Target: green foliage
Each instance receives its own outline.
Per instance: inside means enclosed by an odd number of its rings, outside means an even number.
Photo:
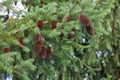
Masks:
[[[46,0],[48,1],[42,0],[22,0],[22,5],[29,10],[25,13],[24,17],[20,18],[19,12],[23,11],[15,11],[12,6],[12,3],[16,3],[16,0],[7,0],[2,3],[10,11],[11,10],[17,14],[17,18],[11,17],[5,18],[0,16],[1,19],[0,24],[0,77],[1,79],[5,78],[1,75],[8,75],[12,76],[13,80],[70,80],[82,80],[86,78],[90,80],[115,80],[120,77],[119,75],[120,69],[120,63],[119,56],[120,48],[120,35],[119,37],[120,31],[120,17],[119,13],[120,9],[120,4],[119,0],[77,0],[75,1],[71,0],[65,1],[67,0]],[[41,45],[46,48],[51,47],[51,52],[50,57],[43,59],[39,56],[44,53],[38,54],[35,51],[35,47],[34,42],[37,42],[36,38],[36,34],[40,34],[44,39]],[[89,19],[91,24],[90,25],[94,30],[94,35],[92,36],[87,32],[84,25],[80,23],[80,15],[82,14],[86,15]],[[37,20],[41,20],[44,22],[43,29],[39,29],[37,25]],[[51,29],[50,27],[55,25],[51,25],[51,21],[57,21],[56,29]],[[22,36],[24,40],[19,40]],[[72,30],[75,27],[76,31]],[[67,20],[69,16],[70,20]],[[62,32],[63,36],[60,36]],[[7,48],[7,50],[3,49]],[[46,58],[45,54],[44,55]]]

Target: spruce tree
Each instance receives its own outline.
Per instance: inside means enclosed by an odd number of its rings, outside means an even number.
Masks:
[[[23,4],[24,9],[17,9],[13,6],[19,5],[20,1],[16,0],[6,0],[0,3],[0,12],[5,14],[0,14],[0,80],[7,80],[10,76],[14,80],[85,80],[83,79],[90,80],[118,80],[120,77],[120,39],[120,13],[119,15],[120,9],[120,0],[21,0],[22,6]]]

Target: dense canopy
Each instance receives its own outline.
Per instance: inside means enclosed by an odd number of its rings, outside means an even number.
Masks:
[[[0,2],[0,79],[5,80],[8,78],[12,78],[14,80],[118,80],[120,76],[120,13],[119,15],[120,9],[120,0],[4,0]]]

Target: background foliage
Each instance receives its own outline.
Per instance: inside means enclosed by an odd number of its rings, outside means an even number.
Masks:
[[[117,80],[120,76],[120,47],[120,17],[119,13],[120,9],[120,1],[118,0],[61,0],[26,0],[22,0],[22,3],[27,10],[28,11],[19,10],[15,10],[12,5],[16,5],[18,1],[16,0],[6,0],[0,3],[0,10],[6,9],[7,15],[0,15],[0,72],[0,79],[4,80],[8,77],[12,77],[13,80],[85,80],[83,79],[92,80]],[[51,48],[51,52],[50,57],[46,57],[46,59],[42,59],[39,54],[36,53],[34,49],[34,44],[36,41],[36,37],[35,39],[36,34],[40,34],[44,39],[42,46]],[[91,25],[94,30],[94,34],[91,35],[86,31],[85,26],[80,23],[80,15],[83,14],[89,18]],[[38,20],[42,20],[44,22],[43,29],[39,29],[37,24]],[[50,25],[52,21],[57,21],[56,29],[50,29],[51,25]],[[11,17],[8,15],[11,12],[15,15]],[[63,37],[59,35],[64,34]],[[21,37],[24,40],[20,40]],[[77,30],[72,30],[74,28]]]

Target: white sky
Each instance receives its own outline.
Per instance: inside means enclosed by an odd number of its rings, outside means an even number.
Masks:
[[[14,4],[10,5],[14,8],[11,8],[14,10],[10,10],[9,17],[14,17],[15,18],[17,14],[16,13],[20,11],[22,11],[22,14],[18,16],[25,15],[25,12],[27,12],[27,8],[25,9],[26,8],[22,5],[21,0],[18,0],[16,5]],[[0,15],[7,15],[7,12],[5,11],[6,9],[6,7],[0,4],[0,8],[1,8],[0,11]],[[1,3],[6,0],[0,0],[0,3]]]

